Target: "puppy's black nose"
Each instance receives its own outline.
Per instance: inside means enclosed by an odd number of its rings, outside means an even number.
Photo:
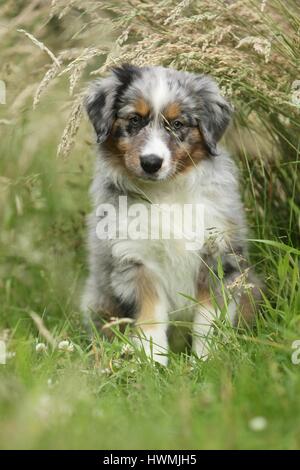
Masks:
[[[163,159],[158,156],[154,154],[151,154],[140,157],[141,166],[146,173],[153,174],[158,171],[161,167],[162,165]]]

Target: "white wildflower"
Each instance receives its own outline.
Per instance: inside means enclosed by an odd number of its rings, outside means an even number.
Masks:
[[[258,416],[251,419],[248,424],[249,428],[253,431],[258,432],[262,431],[266,429],[268,424],[266,418],[261,416]]]
[[[47,345],[44,343],[38,343],[36,344],[36,348],[35,348],[37,353],[43,353],[47,351]]]
[[[63,340],[58,343],[58,349],[61,351],[69,352],[73,352],[74,350],[74,344],[68,340]]]
[[[107,368],[104,368],[100,370],[100,373],[104,375],[111,375],[112,372],[111,369]]]

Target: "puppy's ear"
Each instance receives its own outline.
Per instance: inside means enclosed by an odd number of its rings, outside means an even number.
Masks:
[[[107,138],[110,132],[119,107],[122,102],[122,97],[128,87],[139,72],[138,68],[125,63],[123,66],[113,68],[111,74],[107,77],[93,82],[88,90],[85,99],[85,107],[90,120],[94,127],[97,138],[97,143],[103,143]]]
[[[199,100],[199,108],[198,117],[199,127],[202,133],[207,149],[212,156],[216,156],[218,154],[217,149],[217,144],[225,131],[230,121],[232,112],[232,108],[230,105],[220,93],[218,86],[211,77],[204,75],[196,76],[195,83],[197,96]]]
[[[113,75],[93,82],[89,88],[85,98],[85,107],[89,118],[95,130],[97,139],[97,143],[103,143],[109,135],[113,123],[114,115],[114,104],[116,92],[118,85],[118,79]]]

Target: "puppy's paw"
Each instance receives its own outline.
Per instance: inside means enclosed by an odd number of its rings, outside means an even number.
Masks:
[[[161,328],[157,327],[148,328],[144,328],[139,330],[136,336],[133,337],[135,344],[144,351],[147,357],[156,362],[166,367],[168,363],[168,345],[167,336],[165,330]]]

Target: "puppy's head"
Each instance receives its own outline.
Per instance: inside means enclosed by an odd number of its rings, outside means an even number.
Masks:
[[[215,82],[208,76],[191,74],[161,67],[137,67],[126,64],[120,67],[114,68],[109,76],[93,83],[86,98],[86,110],[95,130],[98,144],[105,149],[111,164],[135,177],[154,180],[163,180],[185,171],[189,168],[198,164],[202,159],[217,155],[217,143],[223,134],[230,120],[231,108],[221,95]]]

